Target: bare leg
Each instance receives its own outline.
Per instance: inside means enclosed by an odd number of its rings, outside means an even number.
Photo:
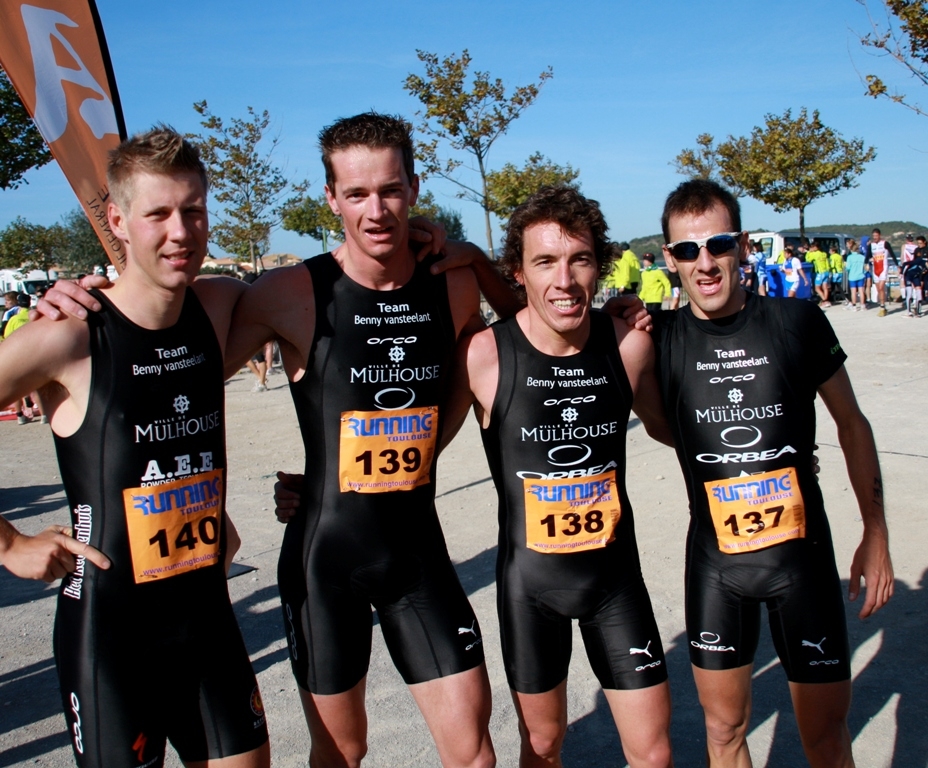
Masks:
[[[618,729],[626,759],[631,768],[672,768],[673,764],[669,731],[671,715],[670,686],[666,681],[658,685],[638,690],[603,690]]]
[[[366,677],[349,691],[332,695],[315,695],[300,689],[301,701],[312,741],[309,762],[310,768],[358,768],[367,751],[367,719],[365,707]]]
[[[186,762],[187,768],[270,768],[270,756],[269,743],[267,743],[252,751],[223,758],[204,761]]]
[[[560,753],[567,727],[566,679],[552,690],[538,694],[529,694],[512,691],[512,696],[519,720],[521,743],[519,766],[523,768],[562,768]]]
[[[851,700],[851,681],[834,683],[808,684],[790,683],[790,690],[805,754],[812,768],[854,768],[850,736],[847,721]]]
[[[705,717],[707,736],[708,765],[712,768],[753,768],[746,739],[751,709],[751,685],[753,664],[731,670],[706,670],[693,666],[693,673]]]
[[[489,732],[489,723],[491,711],[491,691],[485,665],[476,668],[423,683],[408,686],[424,718],[435,742],[443,768],[493,768],[497,763]]]

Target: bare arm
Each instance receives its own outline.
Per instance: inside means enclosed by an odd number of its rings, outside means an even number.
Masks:
[[[497,314],[504,318],[514,316],[524,305],[524,301],[508,284],[495,264],[489,260],[484,252],[472,243],[460,241],[447,241],[443,250],[446,257],[431,267],[432,274],[436,274],[459,267],[469,267],[475,275],[480,291]]]
[[[860,579],[863,575],[866,587],[866,597],[859,614],[859,618],[866,618],[883,606],[893,594],[894,583],[893,572],[888,545],[888,534],[883,505],[883,485],[876,448],[870,424],[859,408],[846,369],[842,366],[831,378],[819,387],[819,393],[836,423],[840,445],[844,454],[849,476],[859,507],[864,529],[861,542],[856,551],[851,566],[849,600],[856,600],[860,590]]]
[[[4,518],[0,515],[0,564],[19,577],[52,582],[75,570],[75,556],[82,556],[100,568],[108,569],[111,561],[96,549],[73,538],[70,534],[70,529],[62,526],[52,526],[35,536],[30,536],[20,533]]]
[[[631,385],[634,397],[632,408],[643,424],[649,436],[653,439],[671,447],[674,446],[672,434],[666,418],[655,370],[655,353],[653,343],[649,335],[643,331],[628,329],[623,322],[613,318],[620,355]]]

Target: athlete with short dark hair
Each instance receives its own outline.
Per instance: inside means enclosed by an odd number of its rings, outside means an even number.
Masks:
[[[228,598],[225,564],[234,552],[234,532],[225,512],[226,465],[224,427],[223,351],[237,294],[236,281],[194,281],[206,253],[208,226],[204,169],[195,148],[170,128],[161,127],[123,142],[113,153],[109,168],[109,226],[126,247],[126,267],[118,282],[94,296],[100,310],[87,321],[31,322],[0,346],[0,400],[5,401],[37,389],[51,424],[72,520],[71,529],[53,528],[33,538],[20,534],[0,517],[0,562],[19,576],[51,580],[64,576],[59,594],[54,641],[62,699],[74,756],[81,767],[162,766],[167,739],[187,765],[231,768],[269,766],[268,738],[260,692]]]
[[[858,407],[844,364],[845,356],[825,316],[810,304],[757,297],[738,286],[738,264],[747,257],[748,237],[741,229],[737,200],[713,181],[696,180],[683,183],[668,196],[662,218],[665,258],[675,266],[691,300],[680,312],[657,314],[654,332],[663,399],[681,467],[687,480],[691,517],[687,546],[686,623],[694,674],[706,722],[710,766],[750,766],[746,737],[751,705],[751,682],[762,602],[767,604],[774,643],[788,679],[804,749],[812,766],[853,766],[847,719],[851,696],[850,659],[842,595],[822,496],[812,471],[816,394],[820,396],[834,419],[863,522],[863,536],[851,566],[849,597],[856,600],[863,575],[867,592],[860,618],[868,617],[891,597],[893,585],[879,463],[870,426]]]

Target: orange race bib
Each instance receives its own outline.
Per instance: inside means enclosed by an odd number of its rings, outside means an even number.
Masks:
[[[407,491],[430,482],[429,476],[437,442],[438,426],[438,406],[384,411],[346,411],[341,414],[339,448],[339,482],[341,492],[380,493],[395,491]]]
[[[582,478],[566,479],[523,479],[526,525],[526,547],[542,553],[568,553],[602,548],[614,540],[614,532],[621,515],[621,509],[614,471]]]
[[[710,511],[716,532],[719,550],[727,554],[756,551],[793,539],[805,538],[805,519],[804,506],[795,469],[787,468],[763,473],[705,483]]]
[[[220,555],[220,538],[224,491],[224,470],[219,469],[195,474],[155,486],[125,489],[123,496],[135,582],[139,583],[168,578],[217,563]]]

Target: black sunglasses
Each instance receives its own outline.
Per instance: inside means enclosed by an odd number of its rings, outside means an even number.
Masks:
[[[712,256],[720,256],[738,247],[741,232],[718,233],[705,239],[695,240],[679,240],[664,246],[677,261],[693,261],[698,258],[700,250],[704,245]]]

